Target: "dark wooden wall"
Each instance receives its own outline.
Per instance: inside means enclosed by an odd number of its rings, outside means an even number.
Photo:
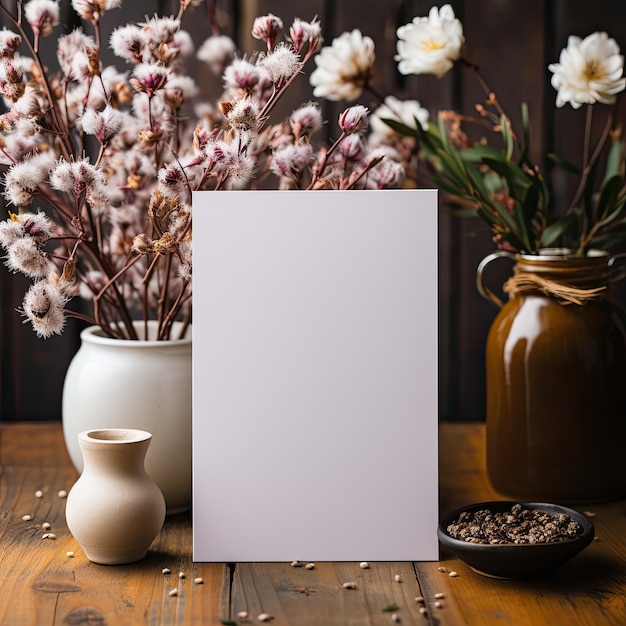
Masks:
[[[549,63],[556,62],[571,33],[583,37],[597,30],[606,30],[626,51],[626,4],[615,0],[595,0],[592,4],[564,0],[462,0],[450,2],[464,25],[468,58],[479,64],[504,106],[517,123],[521,101],[528,101],[531,113],[533,153],[538,160],[549,149],[578,155],[584,115],[567,107],[557,111],[554,106],[556,93],[550,85]],[[303,0],[216,0],[217,12],[226,33],[234,36],[241,50],[249,52],[260,48],[249,34],[254,17],[270,12],[282,17],[287,26],[295,16],[310,20],[316,14],[322,21],[326,44],[344,31],[358,28],[376,41],[376,87],[380,93],[418,99],[434,116],[439,108],[454,108],[468,111],[483,97],[472,76],[460,70],[443,79],[399,75],[394,60],[396,28],[418,15],[426,15],[432,3],[421,0]],[[474,286],[476,266],[494,248],[481,222],[453,218],[442,207],[439,232],[440,312],[440,417],[444,420],[482,420],[484,416],[484,346],[489,326],[496,313],[494,307],[480,298]],[[63,337],[39,341],[14,311],[21,303],[23,288],[16,277],[0,271],[0,381],[0,415],[2,419],[51,419],[59,417],[62,381],[67,364],[78,346],[78,324],[71,324]],[[123,9],[110,12],[104,26],[161,12],[173,13],[178,2],[146,0],[137,3],[126,0]],[[302,76],[276,114],[276,119],[312,97],[307,76]],[[198,43],[210,34],[203,10],[191,13],[185,25]],[[347,103],[324,103],[329,140],[336,130],[335,120]],[[194,69],[205,92],[213,98],[220,92],[219,81]],[[553,178],[559,206],[565,205],[571,191],[562,179]],[[508,267],[499,267],[488,274],[494,288],[507,276]],[[375,109],[376,103],[365,94],[360,102]],[[305,72],[309,76],[315,66],[309,66]]]

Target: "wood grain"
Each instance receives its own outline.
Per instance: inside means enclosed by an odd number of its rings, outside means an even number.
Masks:
[[[626,616],[626,500],[574,507],[592,514],[598,540],[570,562],[541,579],[525,581],[495,580],[478,575],[464,564],[442,550],[440,562],[373,562],[364,570],[356,563],[316,563],[314,568],[293,567],[288,563],[250,563],[228,564],[194,563],[192,559],[192,535],[190,514],[169,517],[144,560],[125,566],[99,566],[88,561],[66,527],[64,515],[65,499],[58,496],[59,489],[70,489],[77,476],[65,452],[60,424],[54,423],[0,425],[0,590],[0,624],[10,626],[129,626],[255,624],[263,612],[273,617],[269,623],[278,626],[391,626],[394,613],[403,625],[474,626],[509,624],[516,626],[624,626]],[[440,506],[442,514],[469,503],[499,498],[488,483],[484,467],[484,424],[442,424],[440,430]],[[42,522],[49,522],[57,539],[43,539]],[[356,589],[343,588],[344,582],[356,582]],[[249,615],[246,622],[237,616],[243,610]],[[163,575],[162,568],[170,568],[171,574]]]

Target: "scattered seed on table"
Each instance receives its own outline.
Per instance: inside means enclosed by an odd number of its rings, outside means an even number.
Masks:
[[[439,572],[444,572],[444,573],[446,572],[446,568],[442,566],[438,567],[438,569]]]
[[[593,540],[596,541],[600,541],[600,537],[596,535]]]
[[[434,597],[437,599],[443,599],[445,597],[444,593],[436,593]]]
[[[434,604],[435,607],[438,608],[442,608],[442,603],[438,601],[437,600]]]
[[[395,582],[399,583],[403,581],[402,580],[401,575],[397,574],[394,576]]]
[[[42,529],[44,530],[48,530],[51,528],[51,524],[48,522],[43,522],[41,526]]]
[[[194,583],[197,584],[203,584],[203,578],[201,577],[197,577],[194,579]]]
[[[184,579],[186,578],[186,574],[185,573],[181,571],[178,575],[179,579]]]
[[[73,558],[74,556],[74,552],[72,551],[68,551],[67,550],[66,555],[69,558]]]
[[[415,601],[418,603],[424,603],[425,601],[424,597],[422,596],[417,596],[419,597],[415,597]]]
[[[448,575],[451,577],[457,577],[458,575],[459,574],[455,571],[450,571]]]
[[[302,567],[303,565],[303,563],[297,560],[291,562],[291,567]]]
[[[273,618],[274,617],[269,614],[265,613],[261,613],[263,614],[258,615],[257,619],[261,622],[266,622],[272,620]]]
[[[30,521],[32,520],[32,516],[27,514],[25,515],[23,515],[22,520],[25,521]]]
[[[58,491],[57,494],[59,498],[66,498],[68,494],[68,493],[66,490],[62,489]]]
[[[584,511],[584,515],[587,517],[592,518],[596,516],[596,513],[591,511]]]
[[[392,622],[397,623],[401,622],[400,618],[397,613],[393,613],[391,616],[391,618]]]
[[[45,533],[42,535],[42,539],[48,539],[52,540],[56,539],[56,535],[53,533]]]
[[[173,597],[177,595],[178,593],[178,589],[176,588],[174,588],[170,590],[168,594],[171,597]]]
[[[420,606],[419,611],[422,615],[427,615],[428,612],[426,608],[425,607],[421,607]]]
[[[369,563],[365,561],[359,563],[359,567],[362,569],[368,569],[369,567]]]
[[[305,569],[310,570],[314,569],[315,568],[315,564],[313,563],[309,563],[305,565]]]
[[[344,582],[342,586],[343,588],[348,589],[356,589],[357,585],[356,582]]]
[[[248,612],[246,611],[240,611],[237,613],[237,617],[240,619],[246,619],[248,616]]]
[[[167,575],[171,574],[171,570],[168,568],[164,568],[161,570],[162,574]]]
[[[38,498],[42,498],[44,494],[43,495],[43,491],[39,490],[38,489],[35,493],[35,497]]]

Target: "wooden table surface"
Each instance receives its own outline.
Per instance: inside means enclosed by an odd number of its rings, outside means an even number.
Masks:
[[[170,625],[257,624],[259,614],[266,613],[274,626],[374,626],[392,624],[481,625],[487,624],[573,626],[626,625],[626,500],[574,508],[593,511],[598,539],[571,561],[544,578],[530,581],[495,580],[477,575],[463,563],[442,551],[440,562],[371,563],[369,569],[361,569],[358,563],[317,563],[314,569],[294,568],[289,563],[233,564],[193,563],[190,515],[185,514],[169,517],[144,561],[126,566],[99,566],[88,561],[67,529],[60,490],[69,490],[77,477],[66,453],[59,423],[1,424],[0,429],[0,626],[97,625]],[[465,504],[499,498],[488,485],[484,465],[484,425],[442,424],[440,430],[440,507],[442,515]],[[42,539],[41,523],[48,521],[57,539]],[[417,596],[423,596],[428,613],[421,613]],[[343,589],[344,581],[356,581],[357,589]],[[459,574],[455,578],[447,575],[452,569]],[[23,521],[23,515],[32,515],[32,521]],[[169,568],[172,573],[164,576],[162,568]],[[443,594],[438,608],[436,594]],[[249,618],[237,617],[244,610]]]

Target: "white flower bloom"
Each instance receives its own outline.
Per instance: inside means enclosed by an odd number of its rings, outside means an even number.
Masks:
[[[567,48],[561,51],[559,62],[548,66],[553,73],[551,84],[557,91],[556,107],[561,107],[568,102],[576,109],[585,104],[601,103],[608,104],[615,102],[615,95],[626,88],[626,81],[623,76],[624,60],[617,43],[604,32],[595,32],[584,39],[574,36],[569,36]]]
[[[22,306],[24,315],[30,322],[39,337],[47,338],[54,334],[61,334],[65,325],[64,307],[68,300],[57,287],[43,280],[39,280],[33,284],[25,295]]]
[[[370,124],[372,131],[372,139],[373,143],[384,143],[388,140],[397,136],[397,133],[382,120],[387,119],[391,119],[402,123],[412,128],[415,128],[416,120],[425,131],[428,126],[429,113],[427,109],[423,108],[417,100],[409,100],[403,101],[393,96],[389,96],[385,98],[384,103],[375,110],[370,117]]]
[[[266,42],[268,49],[272,49],[275,43],[282,33],[283,29],[283,23],[281,19],[270,13],[268,15],[259,17],[255,19],[251,33],[254,38]]]
[[[398,69],[401,74],[433,74],[441,79],[453,66],[453,62],[459,59],[464,41],[463,28],[450,5],[446,4],[439,9],[432,7],[427,17],[417,17],[410,23],[400,27],[397,31],[397,54],[394,60],[399,61]]]
[[[339,38],[334,39],[331,46],[323,47],[320,53],[314,58],[317,66],[310,78],[310,83],[314,88],[313,95],[331,100],[353,100],[359,97],[371,78],[375,57],[375,46],[371,37],[363,36],[360,30],[356,29],[351,32],[345,32]]]
[[[398,188],[402,186],[406,176],[405,168],[398,162],[389,158],[382,158],[384,159],[370,170],[369,176],[375,181],[377,188]]]
[[[133,71],[133,76],[130,80],[131,84],[136,91],[145,93],[151,98],[157,90],[164,88],[166,84],[170,73],[168,69],[162,66],[144,63],[136,66]]]

